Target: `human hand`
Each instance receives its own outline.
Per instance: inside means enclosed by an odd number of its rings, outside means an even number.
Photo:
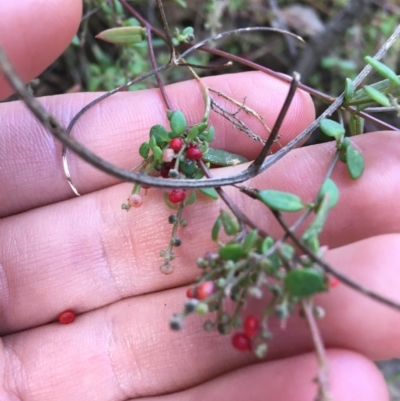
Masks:
[[[179,248],[175,271],[170,277],[160,274],[158,252],[169,239],[168,211],[162,201],[162,190],[150,189],[140,210],[121,211],[120,207],[131,187],[90,167],[69,153],[70,168],[75,184],[84,195],[75,199],[64,177],[60,161],[61,147],[39,124],[21,102],[0,103],[0,186],[0,292],[2,344],[0,350],[0,399],[5,401],[88,400],[174,400],[209,399],[232,400],[312,400],[317,389],[311,381],[317,370],[311,339],[301,318],[291,317],[288,329],[282,333],[276,326],[267,361],[257,363],[252,356],[233,350],[227,337],[204,332],[198,320],[189,318],[183,331],[176,333],[168,329],[170,315],[181,309],[186,288],[196,277],[195,257],[212,248],[208,232],[222,204],[203,199],[185,211],[189,224],[183,231],[184,246]],[[354,139],[366,159],[366,172],[356,183],[349,179],[343,165],[338,165],[333,176],[340,189],[340,202],[330,215],[323,239],[332,249],[327,254],[328,261],[362,284],[398,301],[399,278],[396,272],[399,250],[400,208],[395,196],[400,187],[397,165],[400,147],[394,133],[374,133]],[[399,356],[400,314],[342,286],[318,298],[328,315],[319,323],[326,344],[334,399],[386,401],[387,394],[384,381],[370,359]],[[79,22],[81,5],[79,0],[69,1],[67,9],[61,0],[50,0],[43,4],[0,1],[0,43],[26,80],[33,78],[67,46]],[[76,125],[72,133],[96,153],[128,169],[138,162],[137,147],[147,137],[150,125],[167,123],[163,104],[157,89],[139,92],[117,94],[89,111]],[[310,200],[318,189],[334,151],[334,146],[330,143],[295,150],[248,185],[288,190]],[[247,96],[247,104],[265,115],[267,124],[272,126],[288,86],[258,72],[207,78],[215,87],[238,99]],[[281,141],[285,144],[313,120],[314,110],[309,96],[299,91],[284,124]],[[185,112],[193,124],[201,117],[202,100],[196,83],[186,82],[167,87],[174,107]],[[75,94],[42,98],[41,102],[66,126],[76,112],[98,95]],[[217,146],[255,158],[258,149],[248,138],[232,139],[233,132],[221,119],[214,121],[218,135]],[[227,187],[232,197],[249,216],[275,234],[279,232],[262,207],[256,208],[241,194]],[[74,309],[79,315],[73,324],[64,326],[54,322],[60,311]],[[5,83],[0,80],[0,94],[7,95]],[[227,174],[233,169],[219,169],[214,174]]]

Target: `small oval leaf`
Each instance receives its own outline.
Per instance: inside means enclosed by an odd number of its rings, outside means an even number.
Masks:
[[[257,198],[263,203],[270,208],[277,211],[290,212],[295,212],[303,210],[306,207],[298,196],[290,193],[280,191],[272,190],[263,190],[257,192]]]
[[[362,155],[359,151],[355,150],[352,146],[348,146],[347,150],[346,151],[346,162],[349,174],[352,179],[358,179],[362,174],[364,170],[364,160]]]
[[[220,214],[221,220],[225,231],[227,235],[235,235],[239,232],[240,228],[240,226],[238,220],[228,212],[223,210]]]
[[[140,156],[144,159],[147,159],[148,157],[150,148],[149,143],[145,142],[141,144],[139,148],[139,152]]]
[[[161,125],[155,125],[151,127],[150,132],[150,137],[154,137],[158,146],[162,145],[170,141],[170,139],[167,130]]]
[[[115,44],[134,44],[142,42],[146,37],[146,29],[138,26],[132,26],[128,27],[120,27],[108,29],[99,33],[96,37],[98,39]]]
[[[301,269],[295,269],[288,272],[285,278],[284,283],[286,290],[293,296],[298,297],[302,297],[311,296],[319,292],[326,291],[323,273],[321,271],[311,268],[303,268]]]
[[[377,103],[383,106],[388,107],[391,105],[390,101],[387,96],[383,94],[383,93],[371,86],[365,85],[363,89],[369,97]]]
[[[209,162],[216,165],[223,166],[232,166],[248,162],[248,159],[242,156],[228,152],[223,150],[215,149],[210,147],[207,152],[207,153],[203,155],[203,159],[205,162]]]
[[[186,130],[187,126],[187,124],[186,119],[184,115],[181,111],[177,110],[172,113],[170,117],[170,124],[172,132],[176,135],[182,135],[185,130]]]
[[[216,242],[218,241],[218,237],[221,225],[222,223],[220,215],[216,220],[212,228],[211,234],[212,240]]]
[[[350,101],[354,96],[355,91],[353,82],[350,78],[346,78],[345,85],[344,97],[346,102]]]
[[[400,79],[392,69],[383,63],[367,55],[364,59],[367,63],[371,65],[376,71],[384,77],[390,80],[393,84],[398,85],[400,85]]]
[[[318,197],[318,199],[320,202],[326,193],[329,195],[329,208],[330,208],[334,207],[337,203],[339,198],[339,191],[335,183],[329,178],[324,181],[324,182],[319,192]]]
[[[330,137],[332,137],[338,140],[345,134],[345,130],[343,126],[337,122],[333,120],[327,119],[322,119],[319,123],[320,128],[324,134]]]
[[[214,200],[217,200],[219,196],[217,192],[214,188],[199,188],[199,191],[206,196]]]
[[[242,258],[246,256],[246,252],[244,251],[242,246],[239,244],[234,243],[232,244],[228,244],[224,246],[221,247],[219,251],[219,256],[224,260],[230,260],[237,261]]]

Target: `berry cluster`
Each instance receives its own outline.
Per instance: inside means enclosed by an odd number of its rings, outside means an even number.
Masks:
[[[250,351],[260,358],[265,356],[268,348],[267,343],[272,336],[269,329],[271,317],[278,319],[284,327],[289,316],[299,308],[297,307],[302,299],[336,286],[336,281],[317,267],[307,258],[297,257],[293,246],[275,241],[270,237],[261,237],[257,231],[243,232],[236,219],[223,210],[213,228],[213,238],[220,246],[218,253],[208,253],[202,258],[198,258],[197,263],[202,272],[196,285],[187,289],[186,294],[187,299],[182,313],[173,315],[170,321],[170,327],[175,330],[181,329],[185,316],[194,313],[201,315],[215,312],[215,318],[206,320],[203,327],[206,331],[216,330],[222,334],[228,334],[233,331],[231,339],[233,348],[242,351]],[[260,318],[249,313],[243,320],[241,316],[245,313],[248,296],[261,300],[267,292],[269,300]],[[218,233],[221,226],[226,234],[234,238],[225,245],[218,240]],[[321,319],[324,314],[322,308],[314,306],[314,316]]]

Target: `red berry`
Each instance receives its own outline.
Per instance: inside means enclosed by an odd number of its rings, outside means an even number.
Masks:
[[[196,293],[194,288],[188,288],[186,291],[186,297],[190,299],[192,299],[196,298]]]
[[[333,276],[329,276],[329,280],[328,283],[330,288],[334,288],[338,286],[340,283],[339,279]]]
[[[198,286],[197,291],[197,297],[199,300],[203,300],[207,298],[214,293],[215,289],[215,286],[213,281],[205,281]]]
[[[183,140],[180,138],[174,138],[170,141],[169,146],[169,147],[175,151],[175,152],[179,152],[181,149],[183,145]]]
[[[247,351],[251,349],[251,341],[249,337],[244,333],[238,332],[233,335],[232,339],[232,343],[233,347],[241,351]]]
[[[259,320],[257,317],[250,315],[245,319],[243,327],[245,333],[249,338],[256,336],[259,331]]]
[[[200,149],[196,147],[189,147],[186,151],[186,155],[187,159],[192,160],[196,160],[201,159],[203,155]]]
[[[168,195],[168,200],[172,203],[180,203],[185,197],[185,191],[182,189],[174,189],[170,191]]]
[[[68,324],[72,323],[75,319],[75,314],[72,310],[68,310],[63,312],[59,315],[58,319],[61,324]]]
[[[169,164],[164,164],[160,171],[160,176],[163,178],[169,178],[169,171],[171,168]]]

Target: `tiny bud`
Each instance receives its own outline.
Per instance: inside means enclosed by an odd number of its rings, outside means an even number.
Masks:
[[[181,244],[181,239],[176,237],[172,239],[172,245],[175,247],[179,247]]]
[[[326,313],[325,314],[325,310],[320,306],[315,306],[313,310],[313,315],[314,313],[315,318],[320,319],[324,318]]]
[[[178,331],[182,329],[183,325],[183,320],[181,316],[176,314],[175,314],[171,316],[169,324],[171,329],[171,330]]]
[[[162,155],[162,160],[167,163],[172,161],[174,159],[175,153],[173,149],[167,148],[163,150]]]
[[[132,207],[138,208],[139,207],[143,204],[143,200],[141,196],[138,194],[132,194],[128,199],[129,205]]]
[[[208,320],[204,323],[203,327],[204,331],[210,332],[211,331],[214,329],[214,325],[212,321]]]
[[[168,175],[171,178],[178,178],[179,176],[179,171],[175,169],[170,169]]]
[[[230,330],[230,326],[229,325],[220,323],[220,324],[217,325],[217,329],[219,333],[224,335],[229,334]]]
[[[160,256],[161,257],[165,257],[166,253],[165,250],[161,250],[159,254]]]
[[[172,224],[176,223],[177,219],[175,215],[171,215],[168,217],[168,221],[171,225]]]
[[[227,284],[227,280],[224,278],[221,277],[216,280],[216,286],[219,288],[224,288]]]
[[[186,219],[181,219],[180,222],[181,227],[183,227],[187,226],[188,223]]]
[[[207,304],[204,302],[199,302],[196,307],[196,313],[200,315],[204,315],[208,313],[209,309]]]
[[[254,353],[257,357],[261,359],[265,357],[267,353],[268,348],[267,344],[263,343],[261,344],[259,344],[254,351]]]
[[[170,263],[166,263],[161,266],[160,265],[160,270],[163,274],[168,275],[172,273],[173,273],[174,269],[173,265],[169,264]]]
[[[221,316],[219,320],[221,324],[226,324],[230,323],[231,318],[229,314],[226,312],[224,312]]]
[[[192,299],[187,300],[185,304],[184,309],[185,313],[187,314],[191,313],[195,311],[197,306],[199,302],[197,299],[192,298]]]
[[[204,258],[200,257],[198,257],[196,261],[197,266],[200,268],[204,268],[208,267],[208,263]]]
[[[249,296],[251,296],[257,299],[261,299],[263,295],[263,293],[260,288],[256,287],[257,286],[253,286],[248,288],[248,292]]]

